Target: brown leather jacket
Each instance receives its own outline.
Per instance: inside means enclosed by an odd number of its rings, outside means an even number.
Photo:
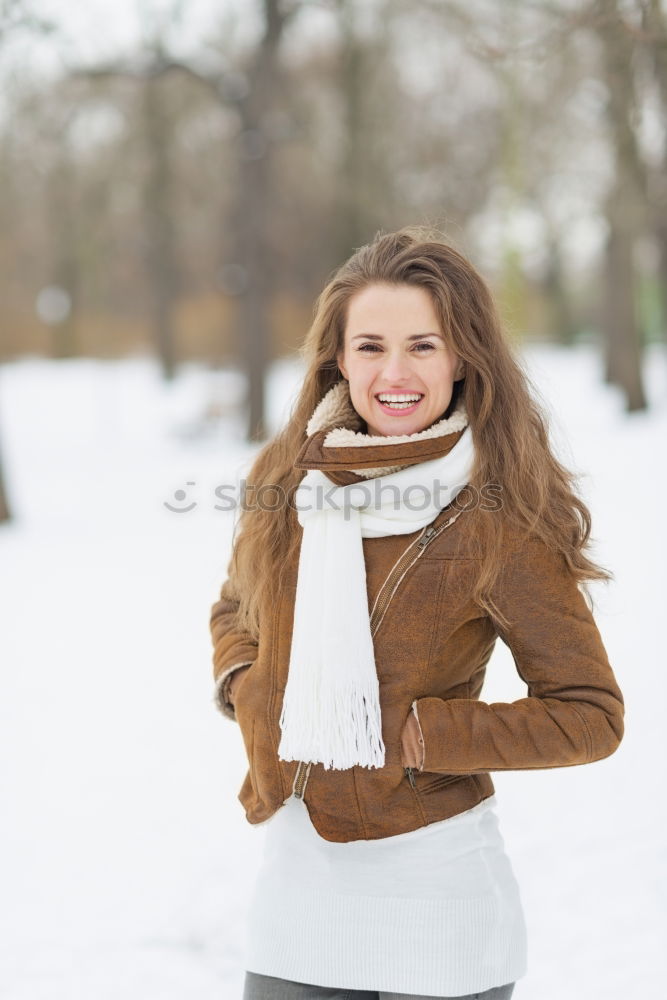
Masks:
[[[561,558],[536,539],[524,540],[508,529],[502,570],[492,597],[512,624],[500,631],[470,597],[476,562],[469,549],[478,513],[458,507],[456,500],[423,529],[408,535],[363,538],[371,624],[380,689],[385,757],[384,768],[324,769],[322,764],[278,759],[279,720],[288,671],[298,556],[287,565],[277,602],[261,614],[259,644],[235,627],[236,596],[233,580],[227,578],[210,613],[216,702],[225,715],[238,721],[250,765],[238,795],[251,824],[263,823],[293,795],[303,798],[317,832],[328,841],[375,839],[406,832],[467,810],[494,793],[490,771],[572,766],[602,759],[616,751],[624,732],[624,701],[584,596]],[[299,468],[321,468],[337,484],[363,481],[353,470],[424,461],[451,448],[460,435],[371,448],[325,446],[325,430],[308,436],[294,464]],[[519,674],[527,686],[527,696],[510,703],[479,701],[486,667],[498,635],[510,648]],[[402,767],[401,731],[413,706],[424,736],[425,754],[422,770]],[[237,667],[251,663],[236,690],[233,709],[223,697],[224,682]]]

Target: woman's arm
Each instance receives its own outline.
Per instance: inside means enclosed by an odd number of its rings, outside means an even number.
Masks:
[[[248,633],[236,627],[235,618],[239,603],[231,578],[222,584],[219,600],[212,605],[210,617],[210,627],[213,645],[213,672],[215,687],[213,698],[214,704],[227,718],[236,719],[229,689],[233,674],[252,664],[257,656],[257,642]]]
[[[511,625],[497,631],[512,652],[518,673],[527,684],[528,696],[510,703],[498,702],[490,704],[472,699],[417,698],[414,703],[424,740],[424,770],[459,773],[560,767],[588,763],[608,756],[616,750],[624,733],[624,700],[611,668],[599,632],[582,593],[560,554],[551,552],[541,540],[533,537],[521,544],[503,568],[492,597]]]

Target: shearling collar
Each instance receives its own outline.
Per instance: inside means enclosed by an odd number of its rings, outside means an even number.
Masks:
[[[362,431],[364,422],[352,405],[348,382],[344,380],[337,383],[326,393],[315,409],[306,427],[306,439],[295,460],[295,467],[301,469],[320,469],[338,485],[345,485],[397,471],[405,467],[442,456],[455,445],[469,422],[462,400],[451,415],[414,434],[387,436],[370,435]]]

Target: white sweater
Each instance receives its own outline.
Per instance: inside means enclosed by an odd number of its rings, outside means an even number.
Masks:
[[[452,997],[479,992],[517,980],[526,972],[526,928],[518,886],[500,834],[494,794],[472,808],[451,818],[387,838],[340,843],[324,840],[313,827],[304,802],[293,796],[266,822],[263,859],[251,899],[245,946],[245,969],[258,973],[328,987]]]

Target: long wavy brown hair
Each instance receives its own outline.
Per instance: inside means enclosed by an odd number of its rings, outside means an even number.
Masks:
[[[392,233],[379,232],[370,243],[358,249],[330,278],[315,303],[313,320],[299,352],[306,369],[303,383],[284,428],[258,452],[246,481],[253,488],[277,486],[276,496],[292,499],[304,473],[292,464],[304,441],[307,422],[325,393],[342,377],[336,358],[343,347],[348,303],[353,295],[373,283],[417,285],[429,292],[449,347],[465,362],[465,377],[454,385],[457,390],[449,411],[462,393],[477,454],[470,482],[474,488],[491,483],[501,486],[503,516],[480,517],[474,540],[481,558],[473,598],[500,626],[508,623],[489,595],[500,569],[504,527],[507,522],[540,537],[551,550],[561,552],[571,573],[580,584],[593,579],[608,580],[613,575],[586,556],[591,526],[590,511],[574,489],[575,476],[552,455],[546,419],[532,392],[532,385],[509,346],[490,289],[471,263],[436,231],[420,227],[407,227]],[[301,533],[293,502],[284,502],[272,510],[263,505],[245,504],[235,526],[235,538],[228,573],[239,600],[237,624],[258,639],[261,607],[272,607],[283,568],[299,546]]]

